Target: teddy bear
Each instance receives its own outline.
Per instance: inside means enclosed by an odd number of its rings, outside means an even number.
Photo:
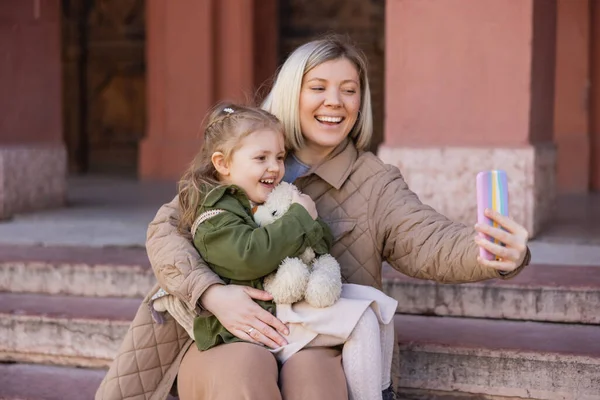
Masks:
[[[292,304],[303,299],[312,306],[320,308],[331,306],[339,299],[342,290],[341,273],[339,264],[335,258],[329,254],[317,256],[312,248],[308,247],[299,257],[288,257],[283,260],[276,271],[266,276],[263,283],[264,289],[273,296],[273,301],[277,304]],[[265,203],[254,208],[253,217],[258,226],[264,226],[273,222],[286,213],[291,205],[295,194],[299,196],[300,192],[296,186],[282,181],[268,196]]]

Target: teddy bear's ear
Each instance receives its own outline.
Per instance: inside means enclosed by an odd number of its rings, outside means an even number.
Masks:
[[[280,191],[282,193],[288,196],[292,196],[294,192],[295,193],[300,193],[299,189],[294,185],[286,182],[281,182],[276,189]]]

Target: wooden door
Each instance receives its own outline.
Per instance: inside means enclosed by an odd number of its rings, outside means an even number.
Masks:
[[[135,175],[137,170],[138,144],[145,132],[145,41],[144,0],[63,0],[64,96],[65,140],[69,153],[69,163],[71,172],[84,172]]]

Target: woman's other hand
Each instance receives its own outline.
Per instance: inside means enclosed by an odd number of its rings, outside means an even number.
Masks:
[[[200,298],[201,305],[215,316],[227,330],[240,339],[265,345],[271,348],[277,348],[288,343],[281,334],[289,334],[288,328],[281,321],[258,305],[253,299],[268,301],[272,299],[271,295],[264,291],[249,287],[238,285],[220,285],[216,284],[209,287]]]
[[[522,226],[509,217],[503,215],[493,210],[486,209],[484,215],[497,223],[505,229],[496,228],[486,224],[476,224],[475,229],[480,233],[484,234],[505,244],[505,247],[490,241],[479,235],[475,236],[475,242],[481,247],[493,254],[499,257],[499,260],[485,260],[478,256],[478,262],[483,265],[494,268],[500,271],[507,272],[513,271],[522,265],[527,253],[527,244],[529,237],[528,231]]]
[[[304,207],[312,218],[315,220],[318,218],[318,214],[315,203],[308,195],[304,194],[299,194],[293,193],[292,203],[297,203]]]

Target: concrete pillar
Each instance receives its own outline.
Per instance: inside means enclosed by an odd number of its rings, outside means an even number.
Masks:
[[[591,53],[591,61],[590,120],[590,141],[591,153],[590,158],[591,190],[600,192],[600,4],[596,1],[592,1],[591,8],[591,36],[592,40]]]
[[[447,0],[440,2],[413,0],[386,0],[386,107],[385,140],[378,153],[384,161],[399,166],[410,186],[422,200],[450,218],[469,224],[476,221],[475,178],[478,171],[494,168],[506,169],[509,177],[510,214],[534,235],[550,215],[554,197],[555,151],[552,143],[554,94],[556,7],[555,0]]]
[[[267,95],[272,83],[271,78],[272,80],[279,62],[279,20],[278,16],[279,12],[279,0],[254,0],[254,42],[253,46],[254,50],[254,64],[253,68],[254,72],[254,82],[261,96],[257,101],[261,101]]]
[[[559,192],[568,193],[588,193],[590,181],[590,132],[589,128],[590,96],[590,4],[589,0],[558,0],[557,15],[557,39],[554,129],[554,141],[557,147],[557,188]]]
[[[176,1],[148,0],[146,5],[147,19],[147,63],[148,123],[147,134],[141,145],[139,174],[142,179],[178,179],[199,149],[202,141],[200,128],[205,114],[215,103],[226,100],[247,103],[253,101],[255,88],[261,83],[254,80],[258,77],[264,77],[266,68],[275,71],[276,40],[264,40],[266,34],[271,35],[276,25],[276,0],[259,1],[253,0],[180,0]],[[274,18],[260,21],[263,26],[255,30],[255,15],[266,15]],[[269,68],[264,60],[271,60],[272,64]]]
[[[2,54],[0,61],[0,137],[0,219],[8,218],[17,213],[50,207],[57,207],[64,204],[66,189],[66,153],[62,138],[61,59],[60,0],[55,0],[0,1],[0,47]]]
[[[141,178],[166,178],[177,179],[197,151],[201,124],[204,113],[212,104],[214,89],[212,80],[214,73],[212,60],[213,54],[213,23],[213,1],[186,1],[166,2],[162,0],[148,0],[146,4],[147,39],[147,92],[148,122],[146,136],[141,144],[140,155],[139,174]]]
[[[213,40],[215,52],[215,80],[215,101],[228,99],[237,101],[252,100],[254,85],[254,40],[253,36],[254,28],[254,0],[220,0],[215,3],[216,19],[216,35]]]

